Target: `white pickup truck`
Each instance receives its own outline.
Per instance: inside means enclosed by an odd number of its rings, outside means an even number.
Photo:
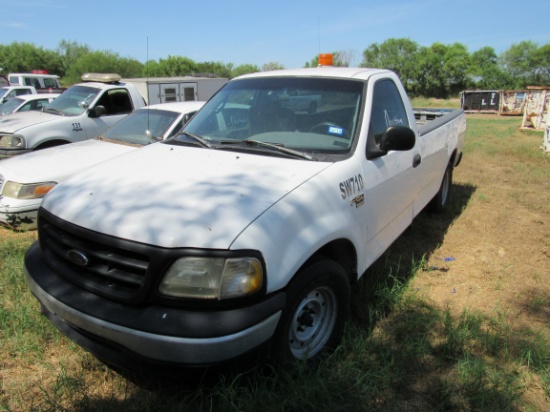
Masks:
[[[145,106],[144,100],[134,85],[119,82],[121,76],[108,74],[88,74],[82,75],[85,82],[70,87],[40,112],[35,111],[11,114],[0,119],[0,159],[9,157],[31,151],[92,138],[97,136],[128,114],[135,110]]]
[[[38,94],[37,90],[32,86],[6,86],[0,88],[0,105],[2,105],[11,99],[23,95],[34,94]]]
[[[440,211],[449,202],[453,168],[460,163],[467,125],[463,111],[441,111],[442,115],[420,127],[402,85],[394,73],[381,69],[320,67],[307,69],[257,73],[233,79],[203,106],[178,136],[99,165],[58,184],[44,199],[38,217],[39,242],[30,247],[25,258],[26,280],[46,315],[62,332],[106,362],[128,369],[153,368],[157,371],[182,365],[205,365],[225,362],[261,348],[282,360],[315,359],[338,344],[350,309],[350,290],[358,279],[428,204]],[[315,113],[293,111],[282,106],[276,97],[285,89],[301,89],[322,97]]]

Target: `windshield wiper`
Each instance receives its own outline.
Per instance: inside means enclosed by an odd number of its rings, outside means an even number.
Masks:
[[[274,150],[288,154],[308,160],[317,160],[312,156],[306,153],[291,149],[285,147],[281,145],[265,142],[260,141],[252,139],[246,139],[234,143],[245,143],[251,145],[257,145],[262,147],[266,147]],[[230,143],[228,142],[222,142],[225,143]]]
[[[183,132],[179,133],[187,136],[198,142],[202,145],[209,148],[212,148],[212,145],[210,143],[200,136],[196,134],[189,132],[185,131],[181,131]]]

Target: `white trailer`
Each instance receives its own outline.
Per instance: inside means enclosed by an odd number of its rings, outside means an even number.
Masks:
[[[134,84],[138,89],[148,105],[173,102],[192,101],[207,101],[211,97],[224,85],[228,82],[228,79],[222,78],[195,77],[189,76],[184,76],[182,77],[167,77],[145,78],[133,78],[123,79],[122,82]]]

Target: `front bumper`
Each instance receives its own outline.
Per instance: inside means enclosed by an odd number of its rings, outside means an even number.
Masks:
[[[13,229],[22,230],[35,230],[37,227],[37,213],[42,199],[37,203],[34,201],[25,205],[25,201],[3,198],[0,195],[0,224]],[[11,203],[20,203],[17,206]]]
[[[34,243],[25,255],[25,269],[26,279],[31,291],[40,302],[44,313],[58,329],[75,342],[100,358],[122,368],[137,369],[141,363],[187,366],[201,366],[222,363],[238,357],[266,343],[275,332],[285,301],[285,294],[280,292],[244,308],[209,311],[157,306],[133,307],[110,301],[76,287],[67,282],[48,267],[42,257],[38,242]]]

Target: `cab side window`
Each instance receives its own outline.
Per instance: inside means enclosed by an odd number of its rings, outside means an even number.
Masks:
[[[107,115],[114,115],[127,114],[132,112],[133,108],[128,92],[124,89],[115,89],[111,90],[108,90],[100,99],[97,104],[105,107]]]
[[[409,122],[407,117],[407,113],[399,92],[394,82],[388,78],[375,83],[374,89],[372,111],[370,119],[368,140],[369,144],[374,144],[377,148],[382,136],[387,128],[391,126],[404,126],[409,127]]]

